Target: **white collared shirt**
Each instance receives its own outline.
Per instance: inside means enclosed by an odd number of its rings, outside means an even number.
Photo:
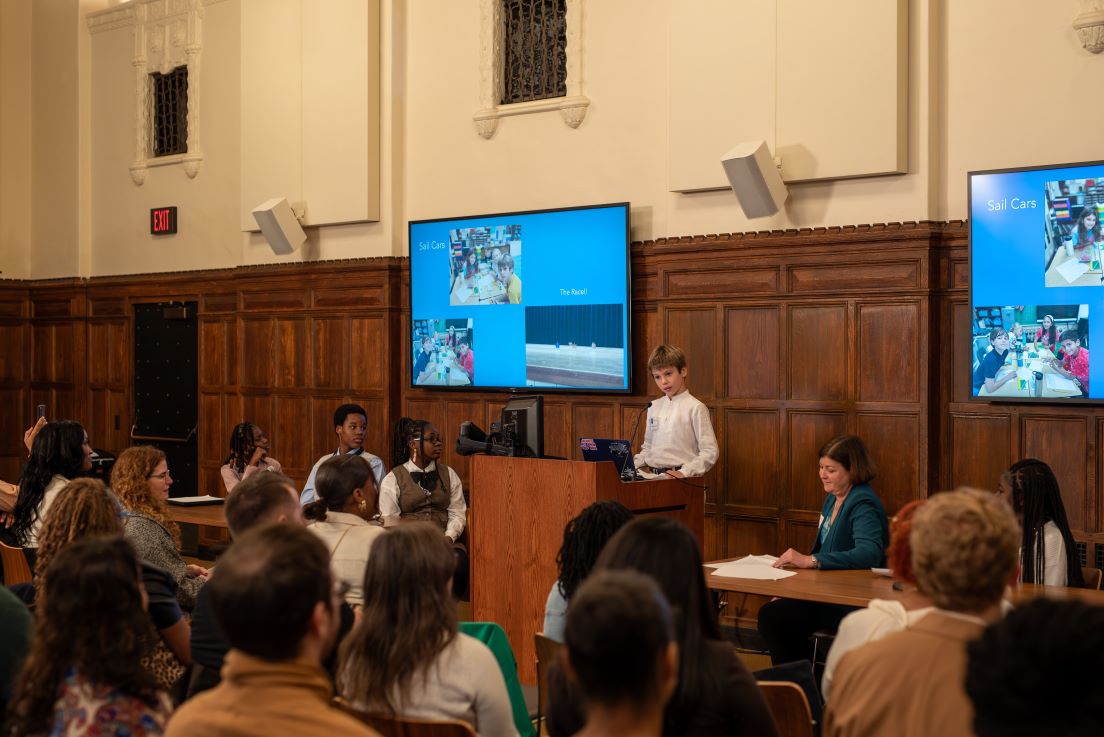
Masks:
[[[449,466],[448,486],[450,495],[450,502],[448,508],[448,518],[445,534],[454,541],[463,533],[466,525],[466,508],[461,481],[457,473]],[[384,526],[393,526],[398,524],[401,514],[399,500],[400,492],[394,469],[383,480],[380,486],[379,508]],[[401,466],[411,473],[420,472],[429,472],[437,468],[433,460],[423,470],[409,460]]]
[[[644,440],[640,453],[634,457],[634,463],[638,468],[644,465],[654,468],[670,468],[679,470],[686,476],[701,476],[708,472],[717,460],[719,452],[708,409],[687,391],[683,391],[671,398],[665,396],[654,400],[648,408],[647,423]]]

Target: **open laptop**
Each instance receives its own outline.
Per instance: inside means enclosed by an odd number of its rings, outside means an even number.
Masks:
[[[591,462],[609,461],[614,463],[622,480],[631,481],[641,478],[636,471],[633,460],[632,446],[629,441],[620,439],[594,438],[579,438],[579,445],[585,460]]]

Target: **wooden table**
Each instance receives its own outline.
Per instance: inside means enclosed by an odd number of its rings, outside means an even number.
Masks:
[[[900,599],[904,594],[892,589],[893,579],[866,570],[841,570],[831,571],[804,569],[795,571],[796,575],[775,581],[720,577],[712,574],[712,567],[728,561],[706,562],[706,580],[708,588],[720,591],[762,595],[860,607],[865,607],[871,599]],[[1060,600],[1078,599],[1087,603],[1104,606],[1104,591],[1020,583],[1007,589],[1006,596],[1012,603],[1021,603],[1040,596]]]
[[[224,529],[228,527],[224,512],[224,504],[191,506],[168,504],[170,517],[178,523],[185,523],[215,527]]]

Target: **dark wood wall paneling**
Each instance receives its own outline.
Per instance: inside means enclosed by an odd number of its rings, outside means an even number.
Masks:
[[[625,436],[655,391],[645,365],[650,348],[663,340],[680,345],[690,357],[690,390],[710,407],[722,457],[706,478],[706,556],[712,558],[810,547],[823,496],[816,474],[817,447],[833,434],[853,431],[866,439],[881,469],[874,485],[891,511],[934,490],[965,484],[994,489],[998,474],[1014,460],[1031,454],[1053,464],[1079,540],[1104,543],[1101,501],[1104,496],[1104,408],[970,403],[965,363],[969,340],[967,244],[963,222],[883,225],[671,239],[633,245],[633,393],[629,395],[546,395],[546,452],[578,459],[577,436]],[[391,427],[400,414],[429,419],[448,437],[445,459],[467,480],[469,463],[451,450],[459,423],[470,418],[487,428],[507,398],[503,392],[447,393],[408,388],[410,320],[406,292],[409,273],[404,259],[372,259],[217,271],[43,282],[0,282],[0,409],[16,418],[0,441],[0,478],[15,476],[22,454],[12,428],[22,427],[37,402],[47,403],[52,417],[73,416],[85,421],[96,447],[125,448],[131,415],[131,305],[140,302],[198,299],[200,327],[200,458],[202,491],[215,491],[230,429],[244,418],[263,425],[289,475],[302,483],[315,459],[334,445],[329,414],[344,400],[359,401],[370,413],[367,447],[389,460]]]

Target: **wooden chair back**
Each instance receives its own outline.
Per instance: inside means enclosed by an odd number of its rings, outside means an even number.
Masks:
[[[759,685],[776,724],[780,737],[814,737],[814,728],[811,710],[804,691],[794,683],[786,681],[760,681]]]
[[[1101,590],[1102,586],[1102,578],[1104,578],[1104,573],[1099,568],[1089,567],[1082,567],[1082,572],[1084,587],[1090,589],[1097,590]]]
[[[9,586],[33,582],[32,572],[22,549],[18,547],[12,547],[0,542],[0,559],[3,565],[4,586]]]
[[[538,702],[537,716],[538,726],[538,737],[543,731],[543,722],[548,703],[548,670],[550,666],[559,656],[562,644],[547,637],[542,633],[537,633],[534,637],[537,660],[536,666],[537,670]]]
[[[372,728],[384,737],[477,737],[476,733],[469,723],[459,720],[431,720],[386,716],[360,711],[342,699],[336,699],[334,703],[339,708]]]

